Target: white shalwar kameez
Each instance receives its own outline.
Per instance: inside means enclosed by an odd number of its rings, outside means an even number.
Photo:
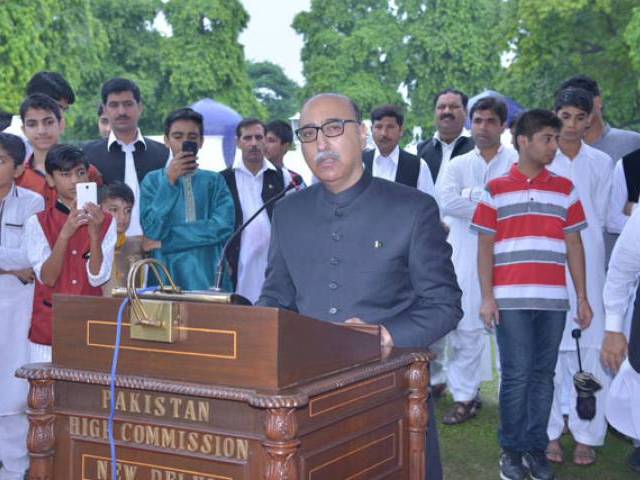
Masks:
[[[481,303],[481,297],[477,263],[477,234],[470,229],[470,223],[478,202],[487,182],[508,172],[512,165],[519,159],[515,150],[501,146],[495,157],[488,162],[482,157],[477,147],[465,154],[451,159],[448,166],[441,174],[443,178],[437,183],[436,192],[442,215],[446,217],[450,229],[448,239],[452,247],[452,260],[462,294],[463,317],[456,329],[448,335],[447,383],[455,401],[467,402],[475,398],[481,382],[492,380],[492,369],[490,349],[491,340],[485,329],[479,314]]]
[[[548,426],[548,435],[551,440],[559,439],[564,427],[564,415],[568,415],[568,426],[576,442],[591,446],[603,445],[607,426],[604,414],[606,395],[611,378],[600,363],[600,352],[604,334],[604,324],[605,316],[602,295],[605,279],[605,247],[603,234],[609,202],[611,182],[611,169],[602,167],[611,163],[609,156],[583,142],[577,155],[572,161],[559,148],[554,160],[548,168],[551,172],[569,179],[573,182],[585,212],[588,227],[580,233],[585,253],[587,296],[593,312],[593,317],[590,327],[583,331],[580,343],[583,370],[591,373],[603,384],[603,389],[596,393],[597,410],[593,421],[583,420],[578,417],[576,409],[576,393],[573,383],[573,375],[579,371],[576,344],[571,334],[572,330],[579,327],[576,322],[577,314],[577,300],[574,285],[568,267],[566,272],[570,306],[567,316],[565,328],[559,352],[554,381],[554,398]]]
[[[0,274],[0,345],[0,460],[2,464],[0,471],[0,480],[22,480],[28,465],[26,442],[28,423],[25,413],[28,390],[28,382],[14,377],[15,369],[30,362],[28,332],[30,327],[34,290],[34,283],[24,285],[14,274]],[[0,201],[0,269],[7,271],[23,270],[30,267],[24,247],[24,229],[27,219],[44,208],[44,199],[38,194],[14,185],[8,195]]]

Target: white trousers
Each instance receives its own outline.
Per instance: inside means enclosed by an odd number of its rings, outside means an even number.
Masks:
[[[30,342],[30,363],[51,363],[52,359],[52,347],[47,345],[38,344],[36,343]]]
[[[437,357],[434,361],[430,362],[430,386],[447,383],[446,352],[446,336],[445,336],[429,346],[429,350],[437,355]]]
[[[25,413],[12,415],[0,416],[0,459],[2,463],[0,470],[0,480],[23,480],[26,471],[29,465],[29,461],[27,449],[27,443],[28,421]]]
[[[492,380],[492,373],[490,336],[482,329],[468,331],[456,329],[447,336],[448,342],[447,384],[455,402],[467,402],[474,399],[482,382]]]
[[[596,416],[591,420],[583,420],[578,417],[576,409],[577,394],[573,382],[573,375],[579,371],[577,351],[559,351],[554,380],[554,397],[547,432],[550,440],[558,439],[561,435],[564,427],[563,404],[569,405],[568,418],[568,427],[575,441],[590,446],[600,446],[604,444],[607,428],[607,422],[605,417],[606,399],[611,377],[604,369],[600,361],[600,350],[591,348],[581,348],[583,370],[592,374],[599,380],[603,387],[596,395]]]

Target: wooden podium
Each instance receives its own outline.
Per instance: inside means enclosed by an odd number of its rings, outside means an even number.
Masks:
[[[380,354],[379,336],[275,309],[176,301],[175,342],[165,343],[131,338],[129,308],[124,314],[116,384],[114,433],[117,455],[117,478],[127,480],[219,480],[424,479],[428,353],[394,350]],[[107,426],[111,399],[109,385],[118,310],[122,299],[91,297],[55,296],[53,364],[31,364],[18,370],[17,375],[29,380],[28,414],[30,423],[28,446],[31,458],[30,480],[112,480]]]

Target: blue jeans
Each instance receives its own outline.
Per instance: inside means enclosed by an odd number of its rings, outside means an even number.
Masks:
[[[566,311],[534,310],[499,310],[499,323],[496,329],[496,337],[499,348],[501,367],[499,443],[504,450],[522,453],[534,450],[545,450],[549,441],[547,434],[547,426],[553,399],[554,387],[553,381],[560,342],[562,338],[566,315]]]

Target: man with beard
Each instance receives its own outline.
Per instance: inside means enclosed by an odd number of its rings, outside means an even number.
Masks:
[[[126,234],[131,237],[142,235],[140,220],[140,185],[148,172],[164,167],[169,156],[169,151],[167,147],[142,135],[137,125],[143,110],[142,98],[139,88],[133,81],[122,78],[112,78],[103,85],[101,93],[104,112],[110,120],[111,132],[107,138],[90,142],[84,146],[85,157],[102,173],[105,184],[109,184],[116,180],[125,182],[133,191],[135,200],[131,217],[131,222]]]
[[[320,182],[279,202],[274,210],[268,269],[258,305],[289,309],[323,321],[380,324],[382,344],[389,346],[421,348],[441,338],[454,328],[461,317],[460,295],[450,258],[451,251],[433,198],[416,190],[373,177],[364,170],[361,155],[366,136],[359,107],[350,99],[340,94],[327,93],[318,95],[305,102],[301,111],[300,126],[296,133],[301,142],[304,158]],[[427,477],[431,480],[442,479],[435,418],[431,407],[427,439]]]
[[[265,125],[257,118],[245,118],[236,126],[236,143],[242,155],[237,156],[232,168],[224,170],[222,174],[233,197],[235,208],[235,225],[234,230],[238,228],[266,203],[281,192],[292,180],[288,171],[278,169],[264,157],[265,143]],[[236,292],[253,302],[258,299],[264,280],[271,229],[271,218],[274,205],[270,205],[242,233],[241,238],[236,238],[227,251],[227,259],[229,263],[232,281]]]
[[[366,170],[375,177],[382,178],[404,184],[418,189],[433,196],[435,192],[432,178],[426,163],[422,160],[400,148],[399,142],[404,132],[404,115],[396,105],[383,105],[371,111],[372,135],[376,146],[375,150],[366,150],[363,154],[363,160]]]

